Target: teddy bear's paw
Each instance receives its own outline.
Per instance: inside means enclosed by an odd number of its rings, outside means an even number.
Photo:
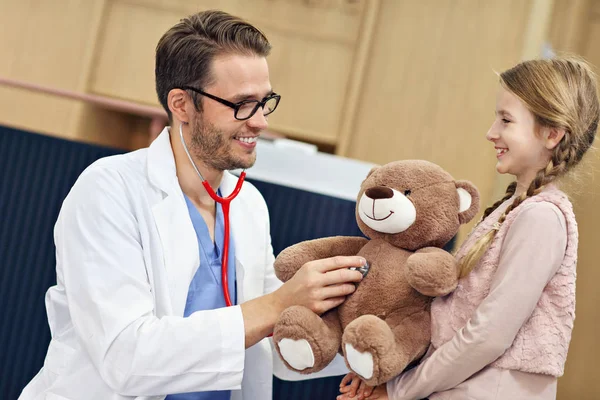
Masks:
[[[295,340],[287,338],[283,338],[278,343],[280,353],[284,360],[293,368],[299,371],[301,371],[307,368],[312,368],[315,364],[315,358],[311,346],[306,339]]]
[[[374,365],[373,358],[372,354],[368,352],[361,352],[355,349],[352,345],[347,343],[345,347],[346,358],[352,370],[361,376],[366,379],[371,379],[373,376]]]

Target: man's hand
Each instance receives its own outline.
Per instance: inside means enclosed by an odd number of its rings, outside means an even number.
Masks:
[[[244,319],[245,339],[245,348],[250,347],[271,333],[280,314],[287,308],[294,305],[303,305],[319,315],[343,303],[346,296],[354,292],[355,288],[354,282],[359,282],[362,278],[362,274],[357,271],[348,270],[349,267],[359,267],[365,264],[365,258],[354,256],[337,256],[330,258],[312,261],[303,265],[290,280],[286,282],[274,292],[246,302],[241,305],[242,314]]]
[[[300,305],[308,308],[319,315],[343,303],[346,296],[354,292],[355,288],[354,282],[360,282],[362,276],[361,272],[348,270],[352,267],[360,267],[366,263],[365,258],[354,256],[337,256],[330,258],[308,262],[301,267],[291,279],[283,284],[278,290],[273,293],[274,297],[282,309],[295,305]]]

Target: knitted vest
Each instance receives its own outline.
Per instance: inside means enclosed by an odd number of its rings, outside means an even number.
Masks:
[[[498,368],[551,375],[558,377],[563,375],[566,358],[575,316],[575,289],[578,236],[577,225],[571,204],[566,195],[552,185],[537,195],[527,199],[510,213],[493,240],[490,246],[471,273],[459,281],[458,287],[452,294],[435,300],[432,305],[432,344],[436,348],[451,340],[455,333],[465,325],[476,309],[488,294],[499,262],[502,243],[511,225],[526,204],[534,202],[549,202],[557,206],[564,215],[567,227],[567,245],[564,259],[555,276],[551,278],[544,290],[532,314],[518,332],[510,348],[491,365]],[[496,210],[477,226],[457,253],[457,259],[462,258],[473,244],[483,235],[491,230],[505,208]]]

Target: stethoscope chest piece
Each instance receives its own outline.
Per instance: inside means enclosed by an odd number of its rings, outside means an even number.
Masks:
[[[370,268],[370,264],[367,262],[366,261],[365,265],[358,267],[351,267],[348,269],[358,271],[362,274],[363,278],[364,279],[368,273]]]

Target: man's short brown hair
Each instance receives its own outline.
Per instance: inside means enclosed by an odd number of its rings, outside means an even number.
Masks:
[[[211,68],[212,62],[215,56],[228,53],[266,57],[270,53],[271,46],[266,37],[260,30],[242,19],[221,11],[209,10],[195,14],[183,19],[164,34],[158,43],[156,50],[155,75],[156,89],[159,100],[171,120],[171,113],[168,107],[168,92],[174,88],[185,86],[193,86],[201,89],[210,84],[212,79]],[[195,94],[190,92],[195,101],[196,107],[200,107]]]

